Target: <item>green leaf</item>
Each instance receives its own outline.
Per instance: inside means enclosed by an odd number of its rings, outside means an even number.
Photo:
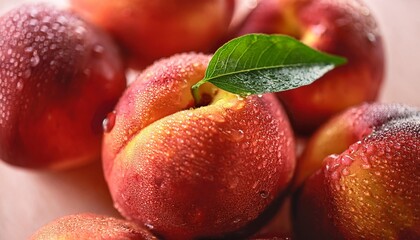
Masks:
[[[254,94],[259,94],[283,91],[310,84],[332,69],[336,66],[346,63],[346,59],[328,54],[322,53],[307,46],[295,39],[288,36],[282,35],[249,34],[232,40],[227,43],[217,50],[212,58],[206,71],[205,78],[192,87],[194,96],[198,98],[198,89],[204,82],[209,82],[224,90],[243,96]]]

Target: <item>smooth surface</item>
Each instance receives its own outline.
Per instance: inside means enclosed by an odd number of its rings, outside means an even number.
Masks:
[[[99,162],[79,169],[63,172],[45,172],[17,169],[0,162],[0,239],[26,239],[38,228],[56,218],[73,213],[88,212],[118,216],[117,212],[113,209],[111,200],[102,173],[101,166]],[[418,43],[420,36],[420,16],[417,12],[420,7],[420,1],[416,0],[393,1],[373,0],[365,0],[378,20],[383,33],[386,46],[387,60],[387,71],[385,83],[381,96],[381,101],[405,103],[420,107],[420,97],[418,93],[420,86],[420,68],[418,64],[418,57],[420,50]],[[22,2],[40,2],[35,0],[0,0],[0,14],[14,5],[18,5]],[[62,6],[66,5],[65,0],[51,1]]]

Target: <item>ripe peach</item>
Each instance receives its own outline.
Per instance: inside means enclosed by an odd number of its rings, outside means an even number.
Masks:
[[[384,75],[384,53],[382,39],[375,20],[370,11],[361,1],[353,0],[261,0],[257,8],[250,15],[239,29],[236,35],[259,32],[264,33],[280,33],[293,36],[310,46],[319,50],[345,57],[349,62],[345,65],[335,69],[311,85],[279,93],[277,95],[284,104],[294,128],[301,133],[309,133],[333,115],[351,106],[367,101],[372,101],[377,98]]]
[[[88,213],[82,213],[84,214],[79,214],[62,217],[44,226],[31,236],[30,240],[36,240],[59,239],[65,240],[86,239],[93,239],[110,240],[123,239],[127,240],[131,239],[136,240],[153,240],[157,239],[148,230],[128,221],[105,216]]]
[[[99,158],[102,134],[101,122],[112,109],[125,88],[125,70],[120,56],[114,44],[108,36],[73,13],[45,5],[23,5],[7,13],[0,20],[0,158],[10,164],[33,168],[62,168],[72,166]]]
[[[234,232],[249,225],[283,193],[291,179],[295,165],[294,142],[290,125],[281,107],[273,95],[251,96],[244,99],[220,89],[209,83],[204,84],[199,90],[203,102],[195,104],[190,87],[203,78],[210,56],[192,53],[177,55],[157,62],[142,72],[137,79],[126,91],[104,125],[106,130],[103,147],[103,160],[105,176],[116,207],[123,216],[140,224],[144,224],[161,236],[173,239],[188,239],[202,237],[219,237],[225,234]]]
[[[215,48],[215,44],[225,37],[233,12],[235,0],[202,0],[198,1],[182,0],[125,0],[115,1],[111,0],[103,1],[99,4],[94,0],[71,0],[73,8],[92,21],[112,33],[125,49],[130,61],[130,65],[137,68],[142,68],[163,57],[168,57],[176,53],[191,51],[208,52]]]
[[[311,138],[303,158],[302,169],[311,172],[318,165],[317,171],[308,177],[299,193],[295,207],[295,232],[300,239],[357,239],[361,238],[372,239],[418,239],[420,235],[420,192],[418,187],[420,182],[420,110],[399,105],[375,104],[370,105],[366,104],[349,110],[334,118],[325,125]],[[307,174],[301,174],[301,179]]]

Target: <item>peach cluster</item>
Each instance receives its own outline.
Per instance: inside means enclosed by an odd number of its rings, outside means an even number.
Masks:
[[[384,71],[384,57],[382,39],[374,18],[367,7],[359,0],[259,0],[256,8],[236,25],[230,25],[237,0],[153,0],[125,0],[115,1],[71,0],[71,9],[60,9],[46,4],[24,5],[5,14],[0,19],[0,159],[16,166],[43,169],[63,169],[80,165],[101,158],[104,174],[115,207],[123,219],[84,213],[60,218],[38,230],[30,239],[290,239],[420,239],[420,109],[399,104],[372,103],[379,93]],[[241,97],[207,82],[198,89],[199,102],[192,93],[191,87],[204,78],[212,53],[228,39],[249,33],[288,34],[319,50],[346,57],[349,64],[333,70],[311,85],[283,92]],[[125,76],[130,67],[142,71],[127,88]],[[287,200],[291,201],[291,215],[283,219],[276,217]],[[290,218],[293,230],[289,232],[276,232]],[[307,139],[307,143],[298,144],[295,138],[298,134]],[[281,219],[264,229],[272,219]],[[304,149],[302,154],[297,154],[297,146]]]

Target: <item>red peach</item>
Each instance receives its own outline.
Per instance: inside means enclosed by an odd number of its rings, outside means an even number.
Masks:
[[[99,4],[94,0],[71,0],[73,8],[95,23],[112,33],[126,50],[131,66],[139,68],[143,68],[159,58],[168,57],[176,53],[192,51],[210,52],[221,39],[225,37],[234,9],[235,0],[202,0],[198,1],[182,0],[125,0],[115,1],[111,0],[103,1]]]
[[[101,124],[107,113],[112,109],[125,88],[125,73],[120,56],[115,45],[106,34],[81,19],[75,14],[46,5],[24,5],[7,13],[0,18],[0,90],[0,159],[14,165],[33,168],[63,168],[99,159],[102,133]]]
[[[285,191],[291,179],[295,165],[294,142],[289,123],[280,105],[273,95],[251,96],[243,99],[207,83],[200,88],[201,102],[199,107],[195,104],[190,87],[203,78],[210,57],[199,54],[183,54],[159,61],[144,71],[123,95],[107,122],[109,132],[105,134],[103,148],[103,161],[106,179],[116,207],[123,216],[140,224],[146,225],[159,235],[173,239],[187,239],[203,237],[218,237],[240,230],[254,221]]]
[[[293,36],[312,47],[325,52],[342,56],[348,59],[347,64],[333,70],[312,84],[300,88],[282,92],[277,95],[284,104],[294,127],[299,133],[309,133],[333,115],[351,106],[374,100],[377,98],[384,75],[384,52],[382,39],[376,22],[370,11],[361,1],[354,0],[262,0],[257,7],[246,20],[235,35],[258,32],[265,33],[279,33]]]
[[[65,240],[88,239],[115,240],[119,239],[123,240],[158,240],[148,230],[128,221],[105,216],[87,213],[66,216],[55,220],[39,229],[39,230],[30,237],[31,240],[43,240],[58,239]]]
[[[303,164],[310,162],[313,167],[319,166],[316,172],[308,177],[298,195],[295,207],[295,232],[300,239],[357,239],[361,238],[372,239],[418,239],[420,235],[420,192],[418,187],[420,182],[420,110],[399,105],[373,104],[364,105],[351,109],[327,122],[311,139],[304,155]],[[321,150],[320,145],[326,147]]]

